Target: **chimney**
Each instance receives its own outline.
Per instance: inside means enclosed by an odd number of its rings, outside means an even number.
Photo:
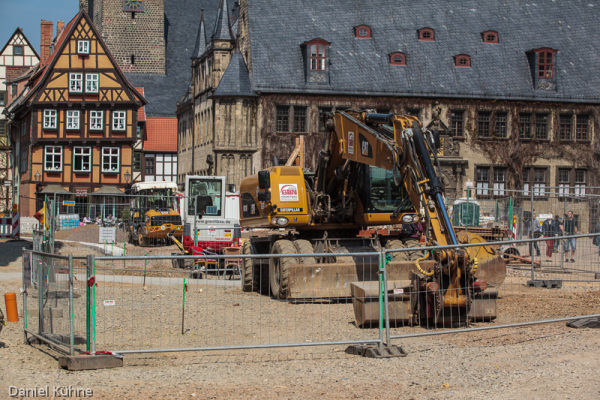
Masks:
[[[65,25],[64,21],[60,20],[57,23],[57,32],[56,37],[58,38],[61,34],[64,29]]]
[[[48,21],[41,19],[41,29],[40,52],[41,58],[40,62],[45,63],[49,59],[50,55],[50,48],[52,43],[53,37],[53,21]]]

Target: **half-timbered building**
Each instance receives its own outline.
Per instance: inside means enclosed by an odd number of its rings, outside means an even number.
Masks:
[[[27,38],[21,28],[17,28],[0,52],[0,213],[8,213],[12,208],[12,174],[10,158],[11,149],[7,127],[7,119],[3,112],[5,106],[18,94],[18,86],[14,80],[19,77],[25,74],[35,65],[39,63],[39,55]]]
[[[136,141],[137,110],[147,102],[127,80],[85,12],[81,10],[57,36],[53,44],[53,51],[48,58],[42,60],[27,82],[25,90],[7,108],[12,138],[20,163],[15,166],[18,170],[21,210],[24,215],[32,215],[39,205],[40,200],[44,195],[58,193],[84,205],[94,200],[89,194],[100,193],[106,196],[123,194],[133,168],[133,147]]]

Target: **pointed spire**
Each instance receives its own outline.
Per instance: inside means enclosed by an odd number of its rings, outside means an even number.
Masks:
[[[217,19],[215,24],[215,28],[212,36],[212,40],[233,40],[233,36],[230,29],[229,20],[229,12],[227,4],[227,0],[220,0],[219,8],[217,14]]]
[[[200,58],[205,51],[207,46],[207,42],[206,37],[204,21],[204,9],[201,9],[201,15],[200,24],[197,35],[196,42],[193,54],[192,53],[192,58]]]

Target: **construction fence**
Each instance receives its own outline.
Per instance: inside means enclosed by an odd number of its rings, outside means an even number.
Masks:
[[[544,220],[557,218],[562,228],[570,210],[577,225],[577,233],[596,233],[600,228],[600,188],[593,187],[567,186],[550,187],[541,185],[526,191],[520,191],[500,189],[473,189],[467,192],[473,195],[457,199],[446,199],[446,205],[456,230],[470,230],[480,234],[489,240],[508,240],[521,239],[536,236],[535,232],[540,230]]]
[[[409,337],[559,321],[600,315],[600,246],[595,244],[594,235],[586,234],[566,237],[539,238],[498,243],[528,255],[530,244],[537,243],[541,256],[534,251],[532,258],[517,257],[508,252],[506,276],[499,282],[490,281],[476,288],[471,284],[454,288],[467,298],[467,308],[453,307],[433,309],[427,299],[440,298],[447,294],[433,285],[422,285],[414,278],[426,273],[433,263],[427,260],[399,268],[394,261],[399,258],[411,259],[414,249],[406,249],[340,253],[322,253],[259,255],[246,254],[199,256],[93,257],[79,258],[24,251],[23,285],[25,334],[39,339],[67,353],[110,351],[122,354],[145,352],[169,352],[271,347],[366,344],[402,344],[401,340]],[[277,300],[269,288],[275,280],[278,285],[289,285],[293,298]],[[268,266],[276,264],[289,271],[285,278],[274,273]],[[567,241],[575,243],[575,252],[564,252]],[[346,282],[341,276],[349,271],[353,274]]]
[[[130,243],[138,246],[151,247],[173,244],[172,237],[180,241],[186,236],[201,242],[214,241],[232,242],[234,238],[240,238],[239,217],[239,196],[226,195],[226,200],[221,199],[220,194],[189,197],[177,195],[101,195],[87,194],[83,196],[61,193],[52,193],[38,199],[40,214],[44,214],[44,227],[48,232],[48,236],[53,238],[62,231],[61,237],[67,237],[70,230],[77,228],[88,227],[85,237],[87,241],[98,243]],[[198,232],[195,238],[192,232]]]

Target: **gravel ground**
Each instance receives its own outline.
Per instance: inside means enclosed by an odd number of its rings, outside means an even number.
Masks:
[[[370,359],[347,355],[342,346],[125,355],[125,369],[72,372],[58,369],[56,353],[42,345],[23,345],[22,321],[8,324],[0,334],[5,347],[0,349],[0,398],[8,397],[9,386],[23,388],[68,386],[93,389],[94,398],[292,398],[391,398],[436,399],[471,398],[600,399],[600,384],[595,376],[600,366],[600,336],[595,329],[571,329],[561,323],[395,340],[410,353],[406,358]],[[207,285],[201,281],[191,281],[187,296],[185,335],[181,335],[180,287],[162,286],[157,278],[148,279],[146,291],[129,276],[122,276],[122,281],[99,283],[97,294],[99,324],[97,341],[104,348],[118,349],[130,346],[135,335],[143,339],[140,343],[176,347],[183,345],[213,345],[322,340],[377,337],[377,329],[359,330],[353,324],[352,304],[294,304],[276,302],[257,294],[242,293],[237,287]],[[506,280],[507,293],[498,300],[498,321],[477,326],[487,326],[506,322],[599,312],[598,286],[568,281],[562,290],[523,287],[528,272],[513,271]],[[7,275],[21,271],[20,249],[28,242],[0,241],[0,293],[18,292],[22,282]],[[130,248],[127,254],[148,252],[171,253],[169,248]],[[86,255],[90,250],[67,243],[61,250]],[[394,328],[394,334],[428,332],[424,328]],[[102,301],[108,298],[118,299],[124,306],[103,307]],[[130,313],[135,325],[122,324],[124,312]],[[152,268],[168,270],[168,265],[156,264]],[[132,304],[147,304],[149,308],[131,308]],[[183,276],[175,270],[172,276]],[[17,298],[22,311],[21,296]]]

